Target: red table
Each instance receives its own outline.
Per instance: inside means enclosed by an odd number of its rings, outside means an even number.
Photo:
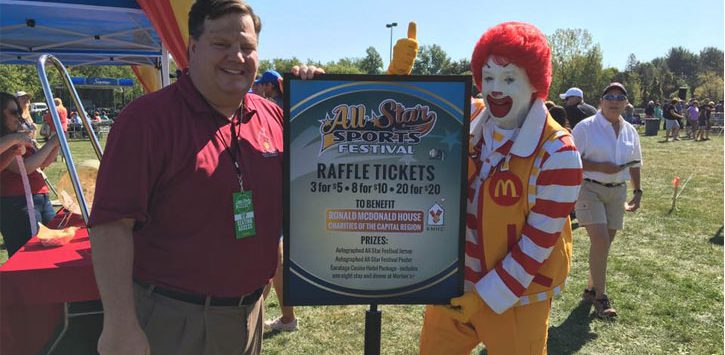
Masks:
[[[75,236],[68,244],[58,247],[44,247],[35,236],[0,268],[0,354],[11,354],[15,355],[36,354],[47,344],[64,315],[64,308],[67,302],[75,302],[99,299],[92,266],[90,244],[87,229],[83,228],[78,230]],[[57,223],[64,216],[61,210],[53,221]],[[83,222],[76,217],[72,224],[82,226]],[[53,228],[53,222],[48,226]]]

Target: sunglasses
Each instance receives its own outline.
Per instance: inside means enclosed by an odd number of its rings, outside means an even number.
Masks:
[[[8,109],[9,114],[12,115],[19,117],[23,116],[22,115],[22,112],[20,110],[16,109]]]
[[[601,97],[605,100],[610,101],[623,101],[627,99],[627,95],[618,95],[608,94]]]

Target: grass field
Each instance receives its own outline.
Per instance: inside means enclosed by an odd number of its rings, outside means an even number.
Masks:
[[[580,295],[586,283],[588,238],[582,227],[574,232],[574,258],[567,288],[561,296],[554,301],[549,330],[549,354],[723,354],[723,138],[718,136],[707,142],[688,141],[660,143],[661,137],[642,137],[644,160],[642,189],[644,194],[641,211],[625,216],[625,229],[619,233],[613,245],[609,261],[608,292],[621,316],[615,321],[604,321],[594,318],[589,307],[580,304]],[[292,333],[264,333],[264,354],[361,354],[363,347],[365,306],[298,307],[296,311],[300,320],[300,330]],[[382,354],[416,354],[417,350],[424,306],[382,306]],[[680,176],[683,182],[692,176],[678,202],[678,210],[670,214],[673,176]],[[93,156],[90,145],[72,142],[76,162]],[[266,319],[270,319],[280,314],[276,297],[268,297]],[[60,162],[47,169],[51,181],[57,181],[62,169]],[[3,249],[0,262],[6,259]],[[482,346],[473,353],[482,352]]]

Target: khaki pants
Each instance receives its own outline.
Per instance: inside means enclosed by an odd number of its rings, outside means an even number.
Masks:
[[[420,340],[420,355],[468,355],[480,342],[486,346],[489,355],[539,355],[547,353],[548,320],[551,303],[550,299],[523,306],[513,307],[499,315],[493,312],[490,308],[486,307],[473,316],[470,323],[460,323],[449,316],[441,306],[427,305]]]
[[[259,354],[261,350],[263,318],[262,296],[255,304],[229,307],[222,307],[199,305],[180,301],[150,292],[135,284],[134,287],[137,315],[139,322],[149,341],[152,355],[198,355]]]

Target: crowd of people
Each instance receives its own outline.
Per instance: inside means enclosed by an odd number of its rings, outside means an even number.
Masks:
[[[630,102],[624,107],[623,120],[635,126],[643,125],[646,120],[662,120],[662,128],[665,132],[665,141],[677,141],[681,140],[679,133],[681,129],[686,129],[686,135],[681,139],[691,139],[697,141],[709,140],[709,134],[713,122],[712,113],[717,112],[722,113],[723,107],[722,99],[716,104],[708,99],[700,100],[693,98],[686,102],[677,97],[672,97],[662,106],[659,101],[650,100],[643,109],[644,117],[637,114],[634,106]],[[597,109],[583,101],[583,90],[573,87],[559,96],[563,101],[563,108],[552,101],[547,101],[546,105],[552,115],[561,125],[572,129],[584,118],[594,115]]]
[[[174,84],[131,102],[118,117],[108,140],[98,176],[93,209],[89,222],[95,275],[104,309],[103,330],[97,347],[100,354],[257,354],[261,351],[263,327],[285,331],[298,329],[294,308],[285,305],[282,298],[282,222],[283,76],[272,69],[257,77],[257,43],[262,21],[243,0],[196,0],[189,14],[189,65]],[[563,288],[571,263],[572,238],[571,211],[589,236],[589,281],[581,299],[593,305],[598,318],[617,317],[606,287],[607,258],[617,232],[623,228],[625,213],[639,210],[643,194],[640,171],[643,161],[634,109],[623,84],[613,82],[602,89],[597,108],[585,102],[582,89],[574,87],[561,94],[562,105],[547,101],[551,79],[551,51],[544,36],[534,25],[508,21],[490,28],[476,43],[471,61],[473,78],[485,104],[472,116],[469,155],[469,194],[466,207],[465,292],[446,306],[427,306],[420,341],[421,354],[467,353],[482,341],[490,354],[545,353],[551,301]],[[39,149],[34,141],[36,129],[27,113],[31,96],[21,90],[14,95],[0,93],[3,120],[0,125],[0,204],[3,216],[0,228],[11,257],[32,235],[29,213],[45,224],[54,216],[41,170],[53,162],[60,146],[49,114],[45,119],[50,131],[47,142]],[[672,101],[664,105],[650,101],[645,109],[645,118],[664,118],[667,139],[678,140],[682,122],[691,140],[708,140],[711,113],[719,108],[710,100]],[[283,313],[279,318],[264,323],[262,304],[273,284]],[[489,188],[498,178],[519,181],[513,199],[504,201]],[[79,119],[56,98],[63,131]],[[312,65],[293,67],[292,74],[306,80],[325,71]],[[234,222],[243,218],[236,201],[252,206],[251,226]],[[24,180],[28,180],[34,211],[26,205]],[[407,56],[405,67],[409,73],[413,63]],[[25,177],[16,157],[24,160]],[[104,120],[98,111],[93,119]],[[632,190],[628,200],[628,180]]]
[[[694,98],[690,100],[686,103],[678,97],[673,98],[661,108],[661,117],[664,118],[665,142],[670,141],[670,137],[673,141],[680,141],[680,130],[685,128],[685,136],[681,139],[691,139],[695,141],[701,141],[710,140],[709,135],[712,125],[712,112],[722,112],[722,101],[717,105],[712,101],[708,99],[704,99],[701,105],[698,99]],[[658,103],[652,103],[656,118],[658,111]]]

